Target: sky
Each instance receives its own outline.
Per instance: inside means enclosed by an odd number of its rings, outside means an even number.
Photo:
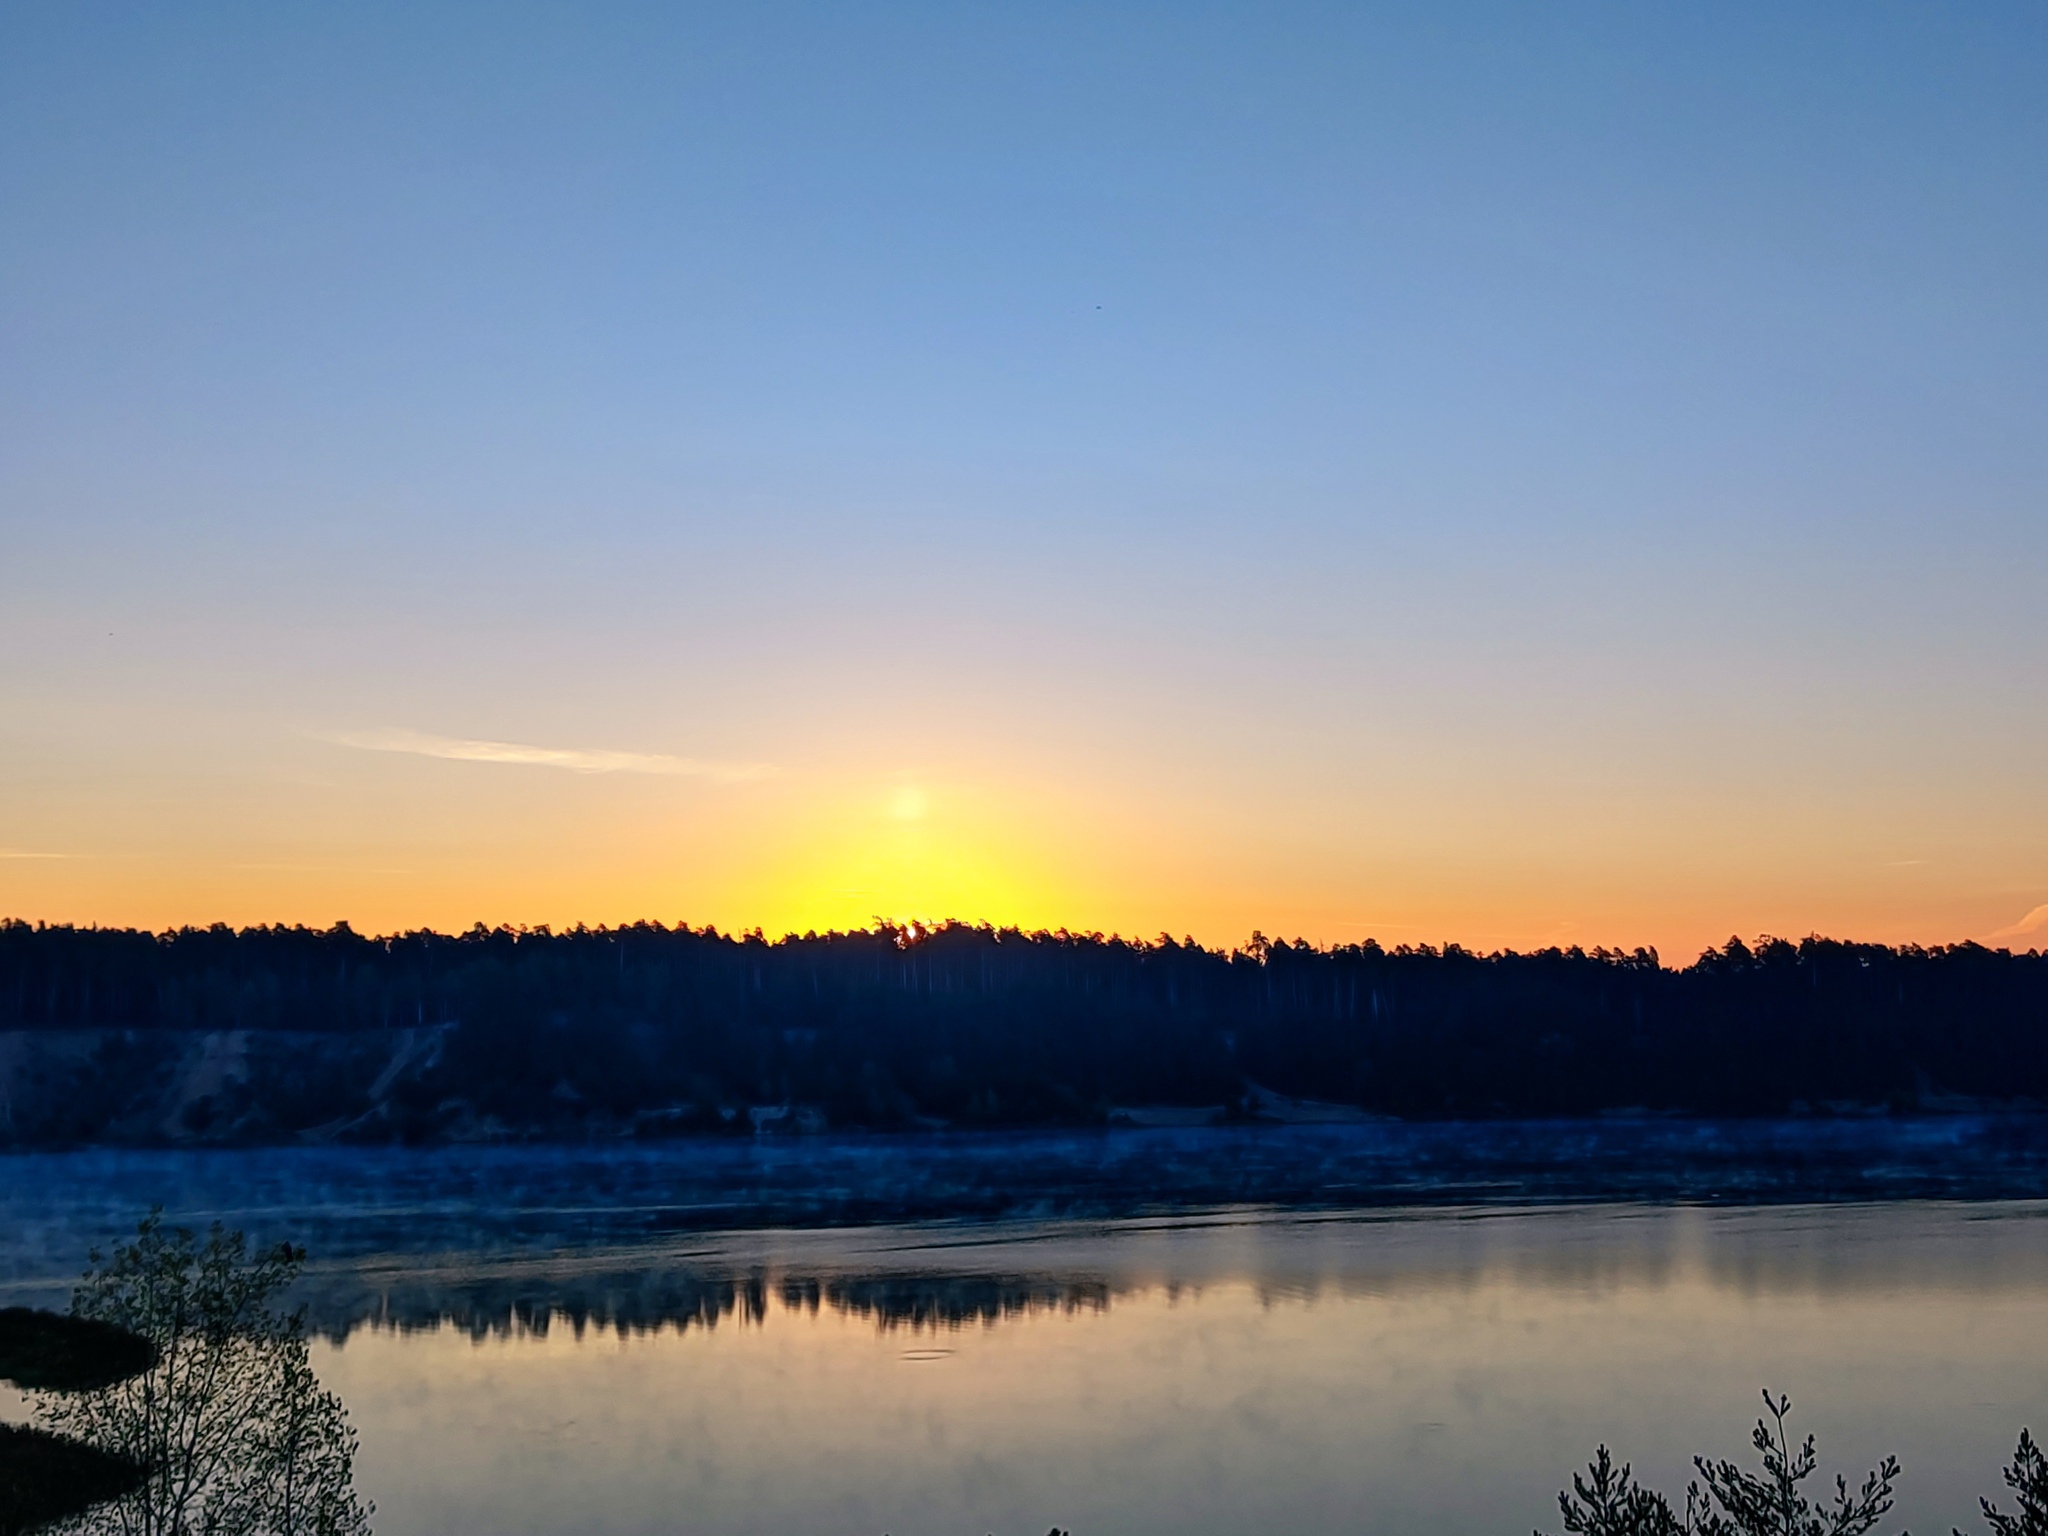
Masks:
[[[1652,945],[1679,962],[1731,934],[2048,945],[2048,11],[2029,5],[466,5],[0,5],[0,916],[120,925],[348,921],[360,930],[651,919],[783,932],[911,916],[1241,941]]]

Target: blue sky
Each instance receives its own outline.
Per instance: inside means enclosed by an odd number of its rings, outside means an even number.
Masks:
[[[0,20],[0,842],[0,907],[23,916],[147,922],[350,918],[362,925],[651,916],[781,926],[915,913],[1175,931],[1688,945],[1738,929],[1947,939],[2007,932],[2048,900],[2048,813],[2042,802],[2048,264],[2048,15],[2027,6],[416,7],[10,7]],[[414,750],[424,741],[507,743],[529,755]]]

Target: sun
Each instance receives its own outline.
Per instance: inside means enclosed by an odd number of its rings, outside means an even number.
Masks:
[[[783,931],[867,926],[873,919],[989,921],[999,924],[1039,922],[1057,907],[1039,839],[1010,797],[975,785],[905,779],[829,801],[803,817],[804,832],[778,861],[760,906]]]

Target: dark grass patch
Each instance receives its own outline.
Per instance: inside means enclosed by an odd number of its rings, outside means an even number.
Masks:
[[[110,1323],[20,1307],[0,1309],[0,1378],[30,1391],[92,1391],[123,1381],[149,1368],[156,1359],[156,1349],[147,1339]]]
[[[146,1472],[135,1464],[89,1446],[37,1429],[0,1423],[0,1536],[16,1536],[80,1513],[99,1503],[126,1495],[141,1485]]]

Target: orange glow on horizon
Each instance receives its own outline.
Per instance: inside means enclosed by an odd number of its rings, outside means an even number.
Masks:
[[[1302,817],[1249,821],[1166,794],[1085,797],[1063,787],[959,771],[781,776],[684,794],[659,781],[593,781],[495,766],[433,764],[402,800],[366,793],[309,840],[302,807],[227,806],[149,847],[104,838],[61,857],[0,859],[0,916],[121,926],[348,922],[362,933],[491,925],[614,925],[649,919],[777,935],[867,928],[877,919],[1192,938],[1213,948],[1241,947],[1253,931],[1316,943],[1457,944],[1476,950],[1651,945],[1676,965],[1734,934],[1936,943],[1972,939],[2023,948],[2048,940],[2048,910],[2022,897],[1988,897],[1938,870],[1775,867],[1676,832],[1632,852],[1622,837],[1560,854],[1537,837],[1475,850],[1427,823],[1333,848],[1303,834]]]

